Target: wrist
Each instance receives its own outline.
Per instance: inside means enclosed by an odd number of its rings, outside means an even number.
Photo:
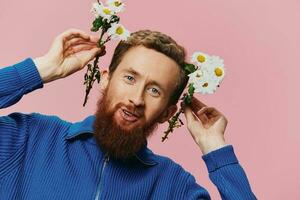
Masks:
[[[43,83],[47,83],[55,80],[60,78],[59,74],[54,66],[44,57],[36,57],[38,58],[34,58],[33,61],[34,62],[41,77],[43,81]]]
[[[198,146],[199,146],[201,151],[203,155],[207,154],[213,151],[221,148],[227,145],[224,139],[213,139],[215,140],[206,141],[202,141],[198,142]]]

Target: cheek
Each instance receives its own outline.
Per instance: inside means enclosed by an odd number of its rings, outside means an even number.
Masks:
[[[108,89],[107,94],[108,97],[110,101],[110,105],[111,109],[115,108],[116,105],[121,102],[124,103],[124,99],[126,91],[125,89],[116,85],[111,84]]]
[[[145,115],[146,121],[152,120],[158,118],[161,114],[163,111],[163,103],[160,101],[156,99],[151,98],[148,102],[146,100]]]
[[[134,86],[124,83],[121,79],[120,81],[116,80],[110,85],[109,92],[109,97],[112,99],[113,103],[113,104],[122,103],[128,103],[130,95],[134,94],[135,91],[136,93],[136,89]]]

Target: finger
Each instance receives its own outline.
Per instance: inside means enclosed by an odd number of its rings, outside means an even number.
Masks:
[[[96,47],[97,46],[93,45],[81,44],[82,45],[78,45],[71,47],[66,51],[65,52],[65,56],[70,56],[70,55],[78,53],[86,50],[90,50]]]
[[[211,107],[204,107],[201,109],[196,113],[197,117],[202,118],[205,120],[208,120],[214,118],[216,115],[215,108]]]
[[[101,49],[101,53],[100,51],[99,56],[102,56],[106,54],[106,51],[105,46],[102,46]]]
[[[215,107],[208,107],[206,114],[211,118],[214,117],[222,115]]]
[[[52,43],[49,51],[50,54],[55,54],[53,55],[63,53],[63,43],[62,39],[58,36],[56,37],[55,38]]]
[[[81,38],[75,37],[77,38],[73,38],[65,42],[64,48],[67,49],[72,46],[85,43],[89,44],[93,44],[97,45],[97,43],[93,42],[92,42],[89,40]]]
[[[198,111],[196,113],[197,117],[199,115],[201,115],[206,112],[206,111],[210,108],[206,106],[204,107],[203,107]]]
[[[98,42],[100,38],[99,36],[90,36],[90,41],[93,42]]]
[[[87,46],[92,47],[89,49],[97,47],[97,44],[94,43],[78,41],[77,44],[74,44],[70,46],[66,49],[63,51],[67,52],[71,50],[71,51],[75,50],[80,49],[83,47]],[[77,50],[76,52],[78,52]]]
[[[90,39],[90,36],[83,31],[78,29],[70,29],[66,31],[61,34],[60,35],[59,37],[64,41],[66,41],[76,37],[80,37],[84,39]]]
[[[223,116],[216,108],[212,107],[205,107],[207,108],[202,108],[204,109],[199,111],[198,110],[197,115],[201,121],[205,122],[204,124],[214,123],[220,118]]]
[[[217,111],[216,108],[212,107],[206,107],[208,106],[201,108],[198,112],[197,110],[197,115],[207,114],[205,115],[209,116],[213,116],[218,115],[221,113]]]
[[[200,120],[197,120],[196,115],[195,117],[192,110],[189,106],[185,106],[184,109],[184,114],[187,120],[187,126],[189,126],[196,121],[198,121]],[[201,124],[203,123],[201,122],[200,122]]]
[[[104,46],[100,48],[99,49],[98,46],[94,44],[91,45],[89,44],[83,44],[75,46],[69,48],[69,49],[64,52],[64,56],[66,57],[69,56],[73,54],[80,53],[80,52],[87,53],[82,51],[89,50],[91,50],[93,48],[97,48],[100,50],[99,51],[97,55],[102,56],[106,54],[105,46]]]
[[[76,37],[80,37],[87,40],[89,39],[89,36],[87,34],[80,30],[76,29],[70,29],[62,33],[56,37],[55,38],[52,44],[52,46],[50,50],[53,54],[54,53],[63,51],[65,42],[71,39]]]
[[[195,97],[194,96],[192,97],[191,108],[195,111],[193,112],[198,112],[201,108],[206,107],[208,106],[202,102]]]
[[[201,120],[203,124],[206,124],[209,120],[206,114],[205,113],[208,109],[210,107],[204,107],[200,109],[196,114],[197,117]]]
[[[79,45],[72,47],[73,52],[75,53],[86,50],[89,50],[96,47],[96,46],[89,45],[83,44],[81,45]]]

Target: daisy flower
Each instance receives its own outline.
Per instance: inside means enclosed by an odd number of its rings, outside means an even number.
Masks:
[[[102,4],[97,4],[99,5],[99,9],[98,11],[100,16],[105,19],[110,20],[111,16],[115,13],[114,12],[110,7],[106,6],[105,6]]]
[[[107,3],[108,6],[113,12],[118,13],[124,11],[124,8],[125,4],[120,0],[108,0]]]
[[[196,52],[194,53],[193,53],[191,61],[196,65],[199,66],[201,66],[207,62],[209,58],[209,55],[206,54],[201,52]]]
[[[92,12],[90,13],[92,13],[96,16],[94,17],[99,17],[100,10],[101,8],[99,4],[99,3],[96,2],[92,4],[92,7],[90,11]]]
[[[208,63],[207,65],[203,65],[202,68],[206,70],[215,78],[220,82],[222,81],[225,75],[225,70],[223,61],[224,60],[217,56],[211,56],[209,59]]]
[[[189,77],[189,78],[188,82],[191,83],[195,83],[199,81],[201,81],[199,80],[203,77],[203,73],[201,69],[198,70],[188,75]]]
[[[217,88],[218,84],[219,86],[219,81],[215,78],[211,76],[211,74],[206,70],[200,69],[188,75],[189,77],[189,81],[187,81],[191,84],[193,84],[194,89],[195,87],[195,92],[199,92],[203,94],[207,94],[206,93],[210,94],[214,93]]]
[[[116,23],[115,23],[111,25],[111,29],[110,27],[107,32],[109,36],[113,39],[127,40],[127,39],[130,35],[129,31],[125,29],[123,25]]]
[[[212,78],[209,76],[203,76],[203,77],[193,84],[196,93],[208,94],[212,94],[216,91],[217,87],[219,84],[217,80]]]

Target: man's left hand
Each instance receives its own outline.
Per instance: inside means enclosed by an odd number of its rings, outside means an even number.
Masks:
[[[228,121],[224,115],[215,108],[207,106],[199,100],[193,96],[191,106],[184,106],[184,113],[186,118],[187,124],[188,129],[191,134],[193,138],[200,148],[203,154],[206,154],[212,151],[226,146],[224,135],[225,129]]]

